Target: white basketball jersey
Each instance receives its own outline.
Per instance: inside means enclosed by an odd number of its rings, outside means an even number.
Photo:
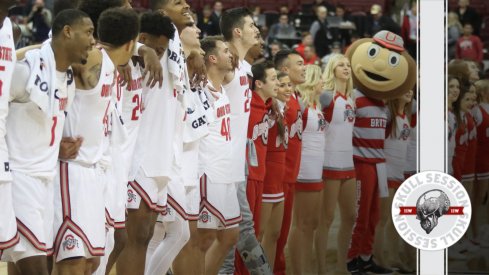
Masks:
[[[183,111],[180,103],[177,97],[177,93],[173,86],[173,82],[168,70],[168,51],[164,51],[166,52],[160,60],[163,70],[163,85],[160,89],[158,84],[153,88],[148,87],[143,82],[143,90],[142,94],[144,110],[144,116],[140,117],[140,122],[138,138],[136,144],[135,164],[138,169],[141,168],[146,177],[165,177],[169,179],[173,175],[172,168],[175,155],[174,140],[176,136],[176,130],[177,124],[183,124],[180,116]]]
[[[14,43],[11,23],[8,17],[3,21],[3,26],[0,30],[0,181],[10,181],[11,177],[9,169],[9,157],[7,145],[5,137],[6,133],[6,120],[8,113],[8,105],[11,81],[16,61],[15,47]]]
[[[38,105],[26,98],[19,99],[15,98],[11,98],[9,113],[7,120],[7,143],[10,155],[10,169],[21,172],[34,177],[42,177],[48,180],[52,180],[56,172],[56,164],[58,159],[59,149],[66,117],[66,111],[70,109],[74,95],[74,83],[73,74],[70,67],[67,72],[56,72],[56,77],[57,81],[56,85],[57,93],[56,97],[59,101],[59,111],[57,115],[52,117],[47,117],[45,113],[40,109]],[[30,69],[26,62],[21,61],[16,64],[14,75],[15,79],[11,86],[11,94],[19,94],[26,93],[25,89],[30,73]]]
[[[78,156],[73,161],[88,165],[93,165],[100,161],[109,147],[109,116],[114,108],[112,99],[114,90],[115,80],[115,67],[105,50],[101,49],[102,57],[101,71],[99,80],[97,84],[93,89],[87,90],[76,89],[75,100],[68,112],[67,120],[64,129],[63,136],[68,137],[74,137],[79,136],[83,137],[83,142],[79,150]]]
[[[409,121],[407,115],[398,115],[393,119],[396,119],[397,126],[395,130],[395,135],[391,132],[389,128],[386,130],[390,131],[387,133],[388,137],[385,141],[384,146],[384,151],[386,160],[387,172],[387,176],[389,180],[394,180],[402,182],[404,179],[404,172],[406,164],[407,149],[409,142],[410,131],[411,129]]]
[[[132,61],[129,62],[131,69],[132,77],[132,81],[124,87],[120,87],[122,90],[122,116],[125,128],[126,128],[128,137],[122,146],[122,150],[124,161],[129,176],[129,180],[133,180],[137,171],[133,166],[133,160],[139,129],[139,125],[143,110],[142,87],[143,81],[141,68],[138,62],[135,66]]]
[[[207,91],[212,113],[209,125],[209,134],[201,140],[199,153],[200,167],[200,174],[204,173],[210,178],[210,182],[215,183],[234,183],[230,176],[234,173],[230,166],[235,158],[233,155],[232,140],[235,136],[231,131],[231,126],[233,122],[231,118],[231,107],[229,99],[224,88],[222,88],[222,93],[216,93]],[[242,156],[244,160],[245,155]]]
[[[232,158],[228,165],[228,168],[231,172],[232,177],[229,180],[233,182],[241,182],[245,181],[245,171],[246,147],[248,123],[250,112],[250,106],[252,94],[250,87],[249,89],[248,75],[244,63],[246,61],[240,61],[239,67],[235,69],[235,74],[233,80],[224,86],[228,94],[231,110],[231,120],[232,130],[231,128],[232,137],[231,141],[233,150],[232,154]]]

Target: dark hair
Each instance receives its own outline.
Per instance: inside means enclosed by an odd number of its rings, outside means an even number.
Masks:
[[[150,8],[154,11],[160,9],[161,9],[166,6],[169,2],[169,0],[151,0],[150,3]]]
[[[94,37],[98,39],[98,26],[99,18],[104,11],[110,8],[121,7],[123,4],[122,0],[81,0],[78,8],[83,11],[87,13],[90,17],[94,25]],[[125,26],[118,30],[118,32],[122,32],[122,28],[127,27]]]
[[[79,0],[57,0],[54,2],[53,9],[53,15],[54,17],[62,11],[68,9],[76,9],[78,5]]]
[[[228,41],[232,40],[233,36],[233,29],[238,28],[243,29],[244,25],[244,18],[248,16],[252,17],[252,14],[250,10],[244,7],[235,8],[229,9],[223,12],[220,19],[220,28],[225,40]]]
[[[169,39],[173,39],[176,31],[174,26],[170,18],[157,11],[151,11],[143,14],[140,20],[141,25],[140,30],[141,33],[147,33],[151,35],[158,36],[164,36]]]
[[[256,63],[252,66],[251,70],[253,75],[252,86],[251,85],[252,90],[256,90],[256,81],[261,81],[265,83],[266,83],[266,70],[270,69],[274,69],[274,64],[270,61],[265,61],[257,63]]]
[[[219,41],[223,41],[222,36],[208,36],[201,40],[201,47],[204,52],[205,52],[205,56],[204,56],[206,64],[207,64],[208,58],[211,55],[216,54],[217,42]]]
[[[98,31],[98,36],[100,41],[116,47],[119,47],[136,38],[139,33],[140,25],[139,19],[137,14],[134,10],[123,8],[113,8],[105,11],[101,14],[98,23],[99,26]]]
[[[54,20],[52,26],[52,36],[55,37],[60,34],[65,26],[67,25],[71,26],[78,23],[84,18],[89,18],[89,15],[84,12],[80,10],[74,9],[67,9],[62,11],[54,18]]]
[[[470,92],[470,87],[473,85],[469,83],[464,83],[460,82],[460,92],[459,96],[455,102],[453,104],[453,112],[456,118],[457,125],[458,125],[457,129],[465,129],[466,125],[461,114],[461,103],[464,96]]]
[[[287,49],[281,49],[283,50],[279,50],[276,54],[273,61],[276,69],[280,71],[281,67],[285,66],[285,64],[288,58],[289,54],[291,54],[291,51]]]
[[[289,76],[289,74],[285,72],[279,71],[277,73],[277,79],[278,79]]]

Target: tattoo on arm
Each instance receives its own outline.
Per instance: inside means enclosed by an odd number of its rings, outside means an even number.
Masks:
[[[94,88],[97,84],[100,78],[101,70],[101,64],[99,63],[100,64],[96,64],[89,69],[86,74],[85,82],[89,87],[87,88],[91,89]]]

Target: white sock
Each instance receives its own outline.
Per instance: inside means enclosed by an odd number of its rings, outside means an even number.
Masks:
[[[147,274],[148,269],[150,260],[153,256],[157,248],[163,240],[165,237],[165,227],[163,223],[161,222],[156,222],[154,229],[154,232],[152,238],[149,243],[148,246],[146,254],[145,267],[145,274]]]
[[[149,261],[145,274],[149,275],[154,274],[166,274],[172,263],[175,258],[188,241],[190,237],[190,232],[189,225],[188,221],[184,219],[178,215],[176,215],[175,221],[165,223],[166,233],[165,237],[161,243],[157,247]]]
[[[364,261],[369,261],[371,257],[371,255],[360,255],[361,259]]]
[[[109,228],[106,234],[106,240],[104,256],[100,257],[100,262],[99,266],[95,272],[94,271],[93,275],[105,275],[106,267],[109,257],[114,247],[114,228]]]

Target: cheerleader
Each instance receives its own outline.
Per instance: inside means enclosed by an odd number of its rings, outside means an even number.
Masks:
[[[323,169],[324,189],[321,193],[321,202],[319,218],[319,226],[315,234],[315,248],[318,265],[318,274],[326,274],[326,258],[327,242],[337,202],[340,208],[340,225],[337,240],[337,263],[336,268],[338,272],[346,272],[346,256],[356,215],[356,189],[355,172],[353,162],[353,152],[352,139],[353,127],[355,119],[354,102],[352,98],[353,85],[351,75],[350,61],[343,55],[335,54],[330,59],[323,73],[326,92],[320,95],[320,101],[326,122]]]
[[[484,211],[482,205],[488,189],[489,181],[489,80],[480,80],[475,83],[478,103],[472,110],[471,112],[475,121],[477,134],[476,166],[475,169],[477,182],[474,186],[474,190],[473,211],[472,220],[474,223],[472,228],[473,232],[474,241],[484,247],[488,246],[489,238],[484,239],[479,233],[478,220],[480,211]],[[484,216],[486,225],[489,217],[489,211],[486,210]],[[485,230],[479,230],[483,232]],[[488,225],[483,226],[487,227]]]
[[[447,118],[446,118],[448,126],[448,134],[447,139],[448,139],[447,162],[447,171],[450,175],[454,175],[453,170],[453,157],[455,153],[455,146],[456,144],[455,139],[455,135],[457,127],[457,115],[455,115],[453,108],[454,108],[454,104],[457,100],[459,96],[460,92],[460,82],[458,78],[453,75],[448,75],[448,85],[447,106],[448,110],[447,111]]]
[[[289,76],[285,73],[279,71],[278,76],[279,83],[277,96],[274,98],[269,117],[270,121],[269,135],[269,139],[267,147],[266,166],[266,173],[263,188],[262,205],[260,221],[260,228],[258,238],[261,242],[270,266],[274,266],[274,262],[276,253],[276,246],[280,233],[284,210],[284,196],[283,183],[285,172],[285,164],[286,152],[288,141],[288,130],[284,116],[285,106],[290,99],[290,97],[293,92]]]
[[[388,101],[389,117],[386,132],[386,139],[384,145],[389,196],[381,199],[381,215],[379,223],[376,230],[376,238],[374,244],[374,253],[377,257],[379,264],[391,267],[396,269],[403,273],[408,269],[401,260],[399,253],[400,239],[395,229],[390,216],[392,201],[395,193],[404,180],[404,169],[406,165],[406,159],[411,127],[410,122],[413,91],[410,91],[396,99]],[[387,243],[384,251],[384,239],[390,240]],[[383,256],[386,249],[388,251],[387,258]]]
[[[247,184],[247,197],[251,213],[253,214],[253,218],[255,234],[258,234],[260,227],[260,218],[263,189],[263,184],[265,177],[266,166],[265,165],[269,135],[268,133],[270,120],[268,115],[272,100],[277,94],[278,88],[278,83],[276,71],[272,63],[267,61],[252,65],[251,69],[253,76],[251,106],[247,138],[248,138],[247,155],[247,165],[248,169]]]
[[[476,88],[472,85],[461,85],[460,94],[457,100],[453,105],[453,111],[456,117],[457,125],[455,136],[455,149],[452,163],[453,167],[453,174],[456,179],[462,182],[463,185],[469,194],[472,194],[472,181],[463,179],[463,173],[466,164],[471,162],[471,150],[469,144],[469,136],[475,124],[472,120],[472,117],[467,115],[473,105],[473,93]],[[475,252],[480,248],[470,241],[466,235],[454,247],[454,251],[461,253],[468,252]]]
[[[306,82],[296,87],[301,94],[301,104],[303,123],[302,146],[300,167],[296,185],[295,200],[293,208],[292,228],[289,237],[289,249],[291,256],[292,274],[302,274],[309,273],[312,266],[312,257],[313,235],[318,225],[319,216],[317,210],[319,208],[320,196],[320,192],[324,186],[322,180],[322,164],[324,160],[324,152],[325,138],[324,133],[326,126],[326,122],[322,113],[319,98],[324,86],[320,67],[316,65],[308,65],[306,68]]]

